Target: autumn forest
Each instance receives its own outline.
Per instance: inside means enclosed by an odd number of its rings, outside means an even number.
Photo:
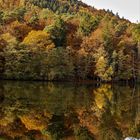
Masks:
[[[121,81],[119,80],[128,81],[130,80],[135,81],[139,81],[140,79],[140,24],[132,23],[124,18],[120,18],[118,14],[114,14],[111,10],[98,10],[83,3],[77,0],[0,0],[0,79],[25,80],[29,80],[64,81],[71,81],[76,80],[80,81],[85,80],[90,80],[107,82],[112,81]]]

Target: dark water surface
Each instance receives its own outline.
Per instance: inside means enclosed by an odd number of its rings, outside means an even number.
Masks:
[[[140,85],[133,86],[115,85],[104,84],[99,86],[82,84],[62,83],[53,83],[31,82],[21,82],[5,81],[1,81],[0,84],[0,140],[122,140],[126,137],[131,136],[135,137],[140,138]]]

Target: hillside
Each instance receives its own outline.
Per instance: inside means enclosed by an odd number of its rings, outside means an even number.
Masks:
[[[138,51],[139,53],[138,45],[138,41],[140,41],[140,24],[134,24],[127,20],[120,18],[118,14],[115,14],[108,10],[98,10],[83,3],[77,0],[0,0],[0,73],[1,79],[36,80],[78,80],[95,80],[100,81],[123,80],[136,80],[140,79],[139,60]]]

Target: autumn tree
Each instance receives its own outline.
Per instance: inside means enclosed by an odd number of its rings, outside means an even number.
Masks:
[[[18,43],[15,37],[8,33],[2,35],[2,39],[6,42],[6,45],[3,53],[4,55],[5,62],[4,67],[4,78],[9,79],[15,78],[16,79],[18,74],[16,73],[18,73],[18,69],[19,63],[17,58],[19,57],[19,54],[17,53],[16,48],[18,45]]]
[[[90,79],[94,80],[99,79],[102,81],[119,80],[131,80],[140,77],[140,65],[139,61],[140,51],[140,24],[135,24],[120,18],[109,10],[96,10],[95,8],[88,6],[82,2],[77,0],[10,0],[0,0],[0,71],[5,79],[19,79],[42,80],[67,80],[76,79],[83,80]]]
[[[54,48],[54,45],[49,34],[47,32],[43,31],[35,31],[33,30],[24,38],[23,43],[28,46],[29,46],[29,50],[30,49],[33,51],[42,51],[47,52],[51,49]]]
[[[97,50],[96,54],[94,54],[96,64],[95,67],[96,67],[95,71],[95,75],[96,75],[103,81],[108,81],[112,80],[113,70],[112,66],[109,65],[108,57],[107,53],[103,47],[101,47],[98,49]]]
[[[87,77],[89,77],[93,78],[94,74],[93,76],[94,59],[93,55],[85,51],[84,48],[81,48],[78,52],[75,57],[76,60],[75,65],[76,66],[75,69],[75,73],[76,77],[80,80],[84,80],[89,78]]]
[[[23,41],[23,40],[28,34],[32,29],[32,28],[24,23],[20,23],[19,21],[15,21],[10,24],[9,31],[11,34],[12,35],[16,37],[18,41]]]
[[[32,79],[36,80],[36,79],[40,80],[44,79],[45,81],[46,77],[45,78],[46,71],[44,71],[44,69],[46,66],[46,65],[45,61],[48,53],[53,47],[54,49],[54,45],[50,38],[49,34],[43,31],[31,31],[25,38],[23,42],[19,44],[15,37],[14,37],[9,34],[4,34],[2,37],[7,41],[7,45],[5,49],[5,67],[4,65],[5,69],[4,75],[6,79]]]

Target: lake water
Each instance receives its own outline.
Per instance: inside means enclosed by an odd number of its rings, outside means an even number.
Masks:
[[[59,83],[26,82],[1,81],[0,84],[0,140],[122,140],[126,137],[133,137],[140,138],[140,85],[135,85],[132,86],[128,85],[108,85],[110,84],[97,85],[85,84]]]

